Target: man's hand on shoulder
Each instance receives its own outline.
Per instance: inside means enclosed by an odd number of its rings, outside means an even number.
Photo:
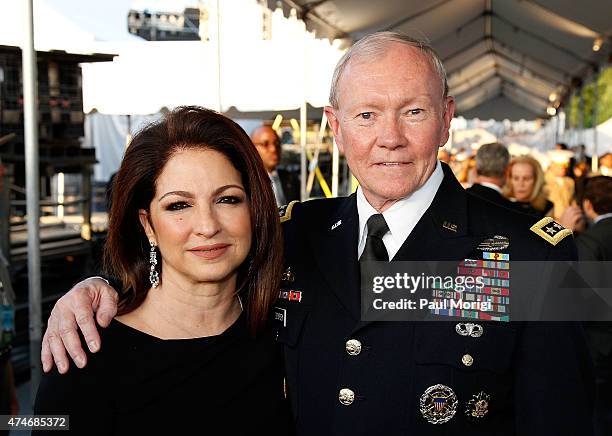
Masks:
[[[94,312],[98,324],[103,327],[107,327],[117,312],[118,294],[104,279],[96,277],[84,280],[76,285],[56,303],[52,310],[42,342],[41,359],[44,371],[49,372],[55,364],[61,374],[67,372],[69,365],[66,350],[78,368],[83,368],[87,362],[86,354],[81,346],[81,341],[76,329],[80,329],[91,353],[100,350],[100,339],[94,319]]]

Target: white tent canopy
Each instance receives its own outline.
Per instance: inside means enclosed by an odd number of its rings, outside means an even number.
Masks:
[[[210,27],[216,29],[216,16],[220,17],[219,35],[214,34],[210,41],[184,41],[150,42],[134,36],[127,31],[128,2],[121,0],[108,0],[104,2],[84,2],[77,0],[35,0],[35,47],[40,51],[62,50],[72,53],[114,53],[118,55],[112,63],[83,64],[83,99],[85,112],[96,111],[107,114],[151,114],[180,105],[193,104],[225,111],[232,107],[244,112],[297,109],[306,101],[317,108],[326,105],[333,67],[343,52],[326,40],[317,40],[294,15],[286,18],[279,8],[272,16],[272,39],[261,39],[262,8],[255,0],[220,1],[220,12],[212,11]],[[22,44],[22,9],[20,1],[0,0],[0,44],[18,46]]]
[[[458,115],[488,119],[492,109],[498,120],[501,113],[512,119],[532,119],[539,115],[545,117],[550,95],[567,93],[573,82],[584,78],[596,68],[606,63],[609,56],[612,33],[612,2],[608,0],[426,0],[419,1],[389,0],[348,1],[341,0],[283,0],[285,4],[297,7],[308,28],[316,30],[317,35],[356,40],[369,33],[380,30],[393,30],[428,38],[443,60],[449,76],[450,93],[457,96]],[[592,50],[595,40],[600,39],[604,42],[597,53]]]

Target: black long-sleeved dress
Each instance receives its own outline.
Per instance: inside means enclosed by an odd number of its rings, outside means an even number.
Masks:
[[[70,433],[82,435],[186,434],[213,435],[217,434],[232,435],[262,434],[283,435],[292,433],[288,407],[283,392],[282,357],[270,331],[261,332],[255,339],[249,334],[243,314],[231,327],[218,336],[192,339],[164,340],[154,337],[113,320],[109,328],[101,329],[102,348],[97,354],[89,354],[87,367],[79,370],[73,363],[67,374],[61,375],[55,370],[43,377],[36,400],[35,414],[70,414]],[[36,430],[33,435],[45,433]]]

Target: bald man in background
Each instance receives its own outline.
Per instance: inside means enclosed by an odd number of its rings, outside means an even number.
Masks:
[[[298,178],[290,172],[282,169],[278,168],[281,158],[281,146],[280,139],[275,130],[270,126],[264,125],[255,129],[251,134],[251,138],[261,158],[271,180],[277,204],[279,207],[288,203],[294,200],[298,200],[300,196],[299,191],[300,187]]]

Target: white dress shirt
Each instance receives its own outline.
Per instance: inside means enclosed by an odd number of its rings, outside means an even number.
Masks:
[[[431,204],[442,182],[444,175],[439,160],[434,171],[424,185],[410,195],[398,201],[382,213],[390,230],[383,237],[383,242],[391,260],[397,253],[402,245]],[[367,236],[367,220],[373,215],[379,213],[367,201],[360,186],[357,190],[357,207],[359,219],[359,230],[358,259],[361,255],[365,247]]]
[[[502,194],[502,192],[501,188],[497,185],[492,183],[486,182],[480,182],[479,184],[486,187],[494,190],[501,194]]]
[[[598,223],[600,221],[612,217],[612,213],[608,213],[600,215],[593,219],[593,225]]]
[[[285,195],[283,190],[281,181],[277,171],[275,169],[273,172],[268,174],[272,183],[272,186],[276,200],[277,206],[282,206],[287,204]]]

